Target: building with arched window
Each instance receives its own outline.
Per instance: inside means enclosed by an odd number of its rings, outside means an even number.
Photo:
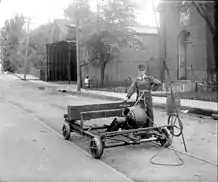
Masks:
[[[196,79],[199,81],[210,81],[214,80],[215,70],[215,64],[213,56],[213,40],[212,35],[205,20],[199,13],[194,6],[189,3],[187,6],[178,1],[164,1],[159,5],[158,10],[160,14],[160,35],[163,41],[163,46],[166,56],[166,61],[170,71],[171,76],[173,80],[189,80]],[[211,13],[206,16],[212,15],[212,5],[208,4],[204,8],[208,8],[205,12]]]

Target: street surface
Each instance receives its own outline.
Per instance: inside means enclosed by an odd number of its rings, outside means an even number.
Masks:
[[[55,103],[59,101],[54,98],[50,97],[51,101],[55,104],[50,106],[54,107],[53,111],[42,103],[40,105],[37,101],[37,107],[31,102],[38,99],[34,94],[32,95],[30,87],[22,87],[18,81],[9,76],[11,79],[1,80],[0,109],[0,182],[36,182],[40,181],[53,182],[70,182],[74,181],[89,182],[99,182],[103,181],[110,182],[130,182],[130,180],[110,167],[99,161],[92,158],[73,145],[71,145],[66,141],[53,133],[46,127],[37,122],[35,118],[28,114],[22,109],[29,108],[28,113],[33,109],[37,109],[40,114],[41,112],[48,113],[52,117],[47,121],[59,132],[62,125],[63,117],[63,112],[58,112]],[[14,91],[21,94],[22,90],[27,90],[21,95],[13,95]],[[63,95],[64,100],[63,103],[67,100]],[[14,100],[17,96],[17,102]],[[69,99],[73,101],[73,97]],[[53,121],[57,123],[53,125]],[[83,99],[80,100],[84,102]]]
[[[2,75],[0,81],[0,181],[35,181],[45,179],[53,181],[128,181],[128,179],[114,171],[116,170],[134,180],[138,182],[147,181],[188,181],[192,182],[197,181],[208,181],[213,182],[217,181],[217,166],[185,155],[179,155],[184,161],[184,165],[178,166],[154,165],[150,163],[150,159],[160,150],[160,147],[152,143],[142,144],[138,146],[119,147],[105,150],[101,160],[96,160],[77,149],[73,144],[71,145],[53,133],[47,128],[39,124],[38,120],[51,128],[56,132],[61,134],[61,130],[63,122],[63,116],[67,111],[67,105],[80,105],[98,103],[105,103],[110,101],[99,100],[90,98],[83,98],[62,93],[58,93],[54,87],[28,82],[22,81],[12,75]],[[197,157],[217,164],[217,121],[207,118],[198,117],[193,115],[181,114],[181,117],[184,124],[184,134],[189,154],[197,156]],[[180,162],[172,150],[165,149],[153,160],[156,162],[172,164]],[[76,134],[72,134],[72,142],[85,151],[88,151],[89,145],[89,140],[82,136]],[[158,125],[167,123],[167,116],[164,110],[160,110],[154,109],[155,121]],[[181,138],[174,138],[173,146],[180,151],[184,152],[184,150]],[[102,123],[110,123],[111,119],[94,120],[88,123],[98,125]],[[112,167],[107,167],[104,163]]]

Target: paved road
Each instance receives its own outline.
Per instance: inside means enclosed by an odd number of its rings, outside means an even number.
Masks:
[[[100,161],[95,160],[73,145],[68,143],[60,137],[56,135],[47,128],[39,123],[39,122],[24,111],[12,103],[8,102],[0,96],[0,181],[20,182],[47,181],[56,182],[60,181],[65,182],[74,181],[76,182],[81,181],[88,182],[107,181],[126,182],[131,181]],[[5,88],[3,88],[2,96],[8,96],[9,92],[5,93]],[[42,103],[39,107],[45,111]]]
[[[203,181],[217,181],[217,166],[212,165],[183,155],[181,156],[185,163],[184,165],[175,167],[151,165],[149,159],[161,149],[154,144],[144,144],[139,146],[134,146],[122,147],[105,150],[102,161],[136,181]],[[69,104],[73,105],[97,103],[105,103],[106,101],[94,99],[88,99],[56,92],[56,88],[44,86],[45,89],[34,83],[24,82],[12,76],[6,75],[1,81],[1,88],[0,95],[38,119],[59,133],[60,133],[63,122],[63,115],[66,111],[66,106]],[[184,123],[185,138],[188,146],[189,153],[208,160],[210,161],[217,162],[217,122],[206,118],[200,118],[190,115],[182,115],[182,119]],[[55,136],[53,136],[48,140],[56,146],[56,150],[63,154],[60,158],[64,161],[63,164],[69,160],[75,161],[78,157],[70,154],[70,152],[76,150],[74,147],[68,148],[66,142],[62,140],[59,142],[55,140]],[[167,163],[177,163],[179,162],[172,151],[165,150],[154,160],[157,161]],[[72,141],[84,150],[88,152],[88,147],[89,141],[83,137],[73,134]],[[158,123],[159,124],[167,122],[167,116],[163,110],[155,110],[155,117]],[[174,139],[174,146],[178,149],[183,151],[181,139]],[[107,123],[111,120],[105,119],[91,121],[95,124]],[[89,157],[83,155],[81,160],[89,161]],[[32,121],[30,126],[34,126],[34,121]],[[90,160],[91,165],[96,160]],[[40,135],[45,135],[45,133],[40,133]],[[32,128],[36,133],[35,127]],[[52,155],[53,149],[50,154]]]

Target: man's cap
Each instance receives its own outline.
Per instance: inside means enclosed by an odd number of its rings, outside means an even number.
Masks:
[[[144,71],[145,70],[145,66],[141,64],[139,65],[138,66],[138,70],[140,71]]]

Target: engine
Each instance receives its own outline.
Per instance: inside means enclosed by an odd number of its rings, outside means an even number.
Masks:
[[[107,128],[107,132],[116,131],[120,130],[119,129],[119,128],[127,130],[129,129],[133,129],[142,128],[146,126],[147,121],[146,108],[142,108],[141,105],[137,105],[129,108],[125,108],[122,113],[122,115],[121,117],[117,117],[112,121],[111,125]]]
[[[137,105],[129,108],[124,109],[123,113],[122,113],[125,118],[127,125],[128,125],[133,128],[138,127],[136,128],[140,127],[144,127],[146,125],[147,121],[146,107],[144,108],[141,107],[141,105]]]

